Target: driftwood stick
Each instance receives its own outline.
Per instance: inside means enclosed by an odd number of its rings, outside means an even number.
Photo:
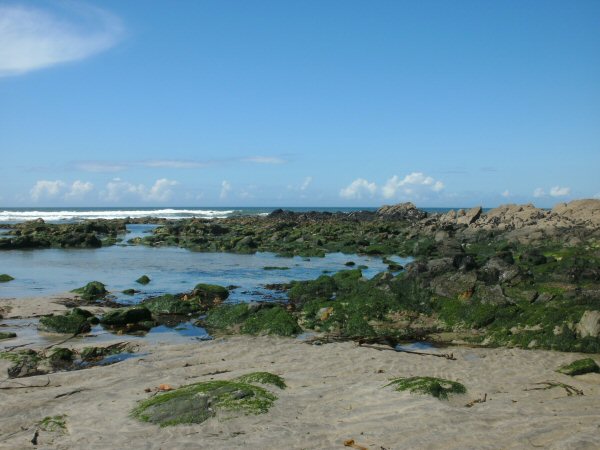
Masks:
[[[487,401],[487,393],[485,393],[483,398],[476,399],[471,401],[464,406],[469,408],[479,403],[483,403]]]
[[[422,352],[406,350],[397,350],[394,348],[383,347],[379,347],[374,345],[366,344],[360,344],[359,342],[359,346],[363,347],[372,348],[380,351],[387,350],[412,354],[423,356],[432,356],[445,358],[451,360],[457,360],[452,353],[448,354]]]
[[[525,389],[525,391],[542,390],[548,390],[557,387],[564,388],[568,396],[574,396],[572,395],[582,396],[584,395],[583,391],[572,386],[561,382],[551,381],[547,381],[543,382],[535,383],[535,385],[541,386],[539,387]]]

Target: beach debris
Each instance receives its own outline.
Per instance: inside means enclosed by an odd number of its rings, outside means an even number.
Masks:
[[[159,384],[157,388],[155,389],[158,391],[170,391],[174,389],[174,388],[167,384]]]
[[[569,364],[562,366],[555,371],[562,373],[566,375],[573,376],[580,375],[588,373],[600,373],[600,366],[591,358],[583,358],[575,361]]]
[[[368,448],[363,446],[356,443],[354,439],[347,439],[349,440],[345,440],[343,444],[344,444],[345,447],[349,447],[354,448],[358,450],[368,450]]]
[[[273,393],[266,389],[247,382],[241,382],[239,378],[230,381],[224,380],[209,381],[192,384],[161,393],[139,403],[133,410],[131,415],[139,420],[166,426],[181,424],[201,423],[215,416],[219,413],[226,414],[228,419],[239,414],[245,415],[266,413],[277,398]],[[262,384],[274,379],[284,382],[275,375],[266,373],[252,373],[241,376],[250,379],[256,378]]]
[[[482,398],[475,399],[465,404],[466,405],[464,406],[469,408],[479,403],[485,403],[487,400],[487,394],[486,392]]]
[[[561,382],[551,381],[546,381],[535,383],[538,387],[524,389],[525,391],[542,390],[548,390],[554,388],[563,388],[566,392],[568,396],[583,396],[584,394],[582,390],[578,389],[573,386]]]
[[[401,377],[393,379],[386,385],[383,387],[394,386],[396,391],[405,391],[407,390],[412,393],[427,394],[443,400],[448,399],[449,394],[463,394],[467,392],[465,386],[457,382],[445,379],[434,377],[422,377],[416,376],[414,377]]]

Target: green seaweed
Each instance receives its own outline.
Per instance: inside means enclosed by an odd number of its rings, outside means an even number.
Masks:
[[[62,415],[48,416],[41,420],[38,424],[38,429],[48,432],[66,432],[66,420],[67,414]]]
[[[237,378],[237,382],[238,381],[251,384],[255,383],[264,384],[268,384],[273,385],[281,389],[285,389],[286,385],[284,379],[277,375],[267,372],[253,372],[241,376]]]
[[[560,367],[557,372],[572,376],[580,375],[588,373],[600,373],[600,368],[596,362],[591,358],[586,358],[577,360],[571,363]]]
[[[239,381],[219,381],[202,382],[185,386],[156,396],[143,401],[132,411],[132,416],[142,421],[158,424],[162,427],[181,424],[201,423],[213,416],[218,412],[249,415],[266,413],[277,399],[275,395],[263,388]]]
[[[446,400],[450,394],[463,394],[467,392],[465,386],[460,383],[453,381],[435,377],[400,377],[392,380],[387,386],[394,386],[396,391],[407,391],[414,393],[430,395],[439,399]]]

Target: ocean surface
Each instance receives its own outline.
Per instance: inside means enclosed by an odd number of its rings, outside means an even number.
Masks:
[[[222,218],[240,215],[265,215],[280,207],[167,207],[159,208],[153,207],[89,208],[84,207],[80,208],[0,208],[0,223],[16,223],[41,218],[45,221],[54,223],[71,222],[87,219],[109,219],[153,217],[175,219],[196,217],[203,218]],[[320,211],[336,212],[369,211],[375,211],[377,207],[281,207],[285,209],[297,212]],[[455,208],[420,208],[431,213],[443,213]]]

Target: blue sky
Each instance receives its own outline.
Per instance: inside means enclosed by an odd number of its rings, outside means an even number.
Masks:
[[[136,205],[241,206],[373,206],[411,200],[419,206],[447,207],[532,202],[541,207],[576,198],[600,197],[600,1],[349,1],[152,1],[42,1],[0,1],[0,206],[132,206]]]

